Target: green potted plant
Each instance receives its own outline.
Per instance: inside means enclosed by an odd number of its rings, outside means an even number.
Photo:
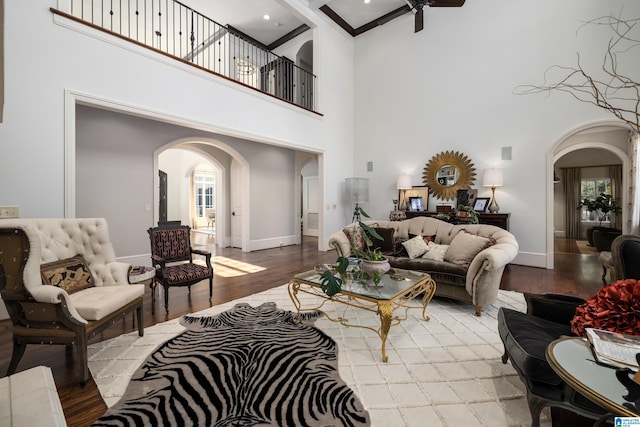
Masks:
[[[621,212],[621,208],[617,203],[617,202],[610,194],[600,193],[599,196],[594,199],[585,198],[578,204],[578,209],[582,209],[584,207],[590,212],[594,212],[599,222],[600,225],[591,227],[586,230],[588,240],[590,245],[593,245],[593,231],[597,229],[608,229],[611,227],[602,227],[602,222],[608,213],[616,214]]]
[[[457,222],[462,222],[470,224],[478,224],[479,220],[478,219],[477,213],[473,207],[468,205],[459,205],[457,209],[456,216],[458,219],[463,218]]]
[[[360,268],[363,273],[364,279],[368,279],[370,283],[377,285],[381,282],[382,274],[390,269],[388,261],[378,247],[374,248],[374,240],[379,241],[383,240],[382,236],[373,228],[361,221],[357,221],[354,227],[361,227],[364,241],[364,245],[363,249],[352,249],[352,254],[360,260]],[[339,292],[343,283],[343,278],[346,276],[349,265],[349,259],[342,257],[338,257],[336,265],[338,277],[330,271],[326,271],[321,274],[321,288],[328,296],[332,296]],[[370,218],[368,214],[359,207],[361,216]]]

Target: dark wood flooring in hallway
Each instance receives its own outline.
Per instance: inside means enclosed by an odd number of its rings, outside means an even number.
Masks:
[[[174,288],[170,290],[170,312],[167,316],[162,308],[162,295],[158,292],[156,312],[152,314],[150,289],[145,292],[144,323],[146,327],[215,305],[259,292],[287,283],[295,273],[312,269],[315,264],[335,261],[335,251],[318,252],[316,238],[305,238],[302,245],[245,253],[233,248],[215,249],[213,235],[195,232],[192,244],[206,248],[215,253],[214,299],[208,303],[208,287],[205,283],[194,286],[190,295],[185,288]],[[507,290],[542,293],[547,292],[565,293],[588,297],[594,294],[603,284],[601,279],[602,267],[597,255],[580,254],[574,241],[567,239],[556,239],[555,269],[551,270],[514,265],[509,265],[503,276],[501,288]],[[92,379],[83,388],[79,385],[75,362],[75,352],[67,350],[64,346],[30,345],[18,366],[19,371],[40,365],[51,367],[67,421],[69,426],[88,426],[104,413],[106,407]],[[9,320],[0,321],[0,373],[5,373],[11,356],[12,342]],[[90,343],[101,341],[134,330],[132,322],[128,319],[94,338]]]

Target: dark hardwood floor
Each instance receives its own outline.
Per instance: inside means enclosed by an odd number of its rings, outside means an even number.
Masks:
[[[316,238],[305,238],[302,245],[245,253],[233,248],[215,249],[213,236],[201,233],[194,233],[192,244],[206,247],[215,254],[215,272],[213,301],[208,302],[208,286],[204,283],[194,286],[190,295],[185,287],[170,289],[169,315],[165,315],[162,305],[162,295],[157,290],[156,313],[152,314],[150,289],[146,290],[144,310],[144,323],[146,327],[215,305],[260,292],[287,283],[295,273],[311,269],[315,264],[335,261],[335,252],[318,252]],[[555,270],[512,265],[508,266],[503,276],[501,288],[507,290],[542,293],[547,292],[566,293],[586,297],[593,295],[603,284],[601,279],[602,267],[597,255],[580,255],[574,240],[556,239]],[[79,386],[75,360],[75,352],[63,346],[31,345],[27,349],[18,367],[18,372],[41,364],[51,367],[67,422],[69,426],[86,426],[91,424],[105,412],[106,407],[92,379],[83,387]],[[9,320],[0,321],[0,373],[5,373],[11,356],[12,342]],[[108,329],[89,343],[105,340],[135,330],[130,318]]]

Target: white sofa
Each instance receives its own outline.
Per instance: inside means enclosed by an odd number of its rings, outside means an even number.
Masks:
[[[483,249],[467,264],[418,258],[388,254],[388,258],[392,267],[424,271],[430,274],[436,282],[436,296],[448,297],[472,303],[475,307],[476,314],[480,315],[483,306],[493,304],[496,300],[504,268],[515,258],[518,252],[518,243],[514,236],[506,230],[495,226],[473,224],[455,225],[430,217],[417,217],[400,221],[364,221],[368,226],[393,229],[395,238],[400,241],[408,240],[411,235],[433,236],[435,244],[450,245],[458,233],[462,230],[472,235],[493,239],[494,244]],[[350,225],[330,236],[329,245],[337,250],[338,256],[351,256],[351,242],[347,234],[354,225]]]
[[[87,340],[133,311],[137,314],[139,335],[143,336],[142,313],[142,300],[144,293],[144,285],[129,284],[128,277],[130,265],[116,260],[115,252],[110,240],[107,222],[101,218],[45,218],[41,219],[0,219],[0,290],[13,324],[14,348],[8,374],[15,372],[26,345],[43,343],[75,345],[80,363],[80,380],[84,383],[88,378],[88,372],[86,352]],[[44,284],[40,265],[68,259],[80,254],[91,273],[93,286],[71,293],[61,287]]]

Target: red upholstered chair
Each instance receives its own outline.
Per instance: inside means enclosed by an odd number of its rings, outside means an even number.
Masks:
[[[156,281],[163,285],[165,309],[168,314],[168,293],[169,287],[178,286],[188,286],[190,292],[191,286],[205,279],[209,279],[209,301],[212,297],[213,269],[211,263],[211,252],[193,249],[190,242],[190,227],[173,223],[165,223],[147,230],[150,238],[152,264],[156,269]],[[203,256],[207,266],[193,262],[193,254]],[[152,305],[155,307],[155,297]],[[155,288],[153,294],[155,295]]]

